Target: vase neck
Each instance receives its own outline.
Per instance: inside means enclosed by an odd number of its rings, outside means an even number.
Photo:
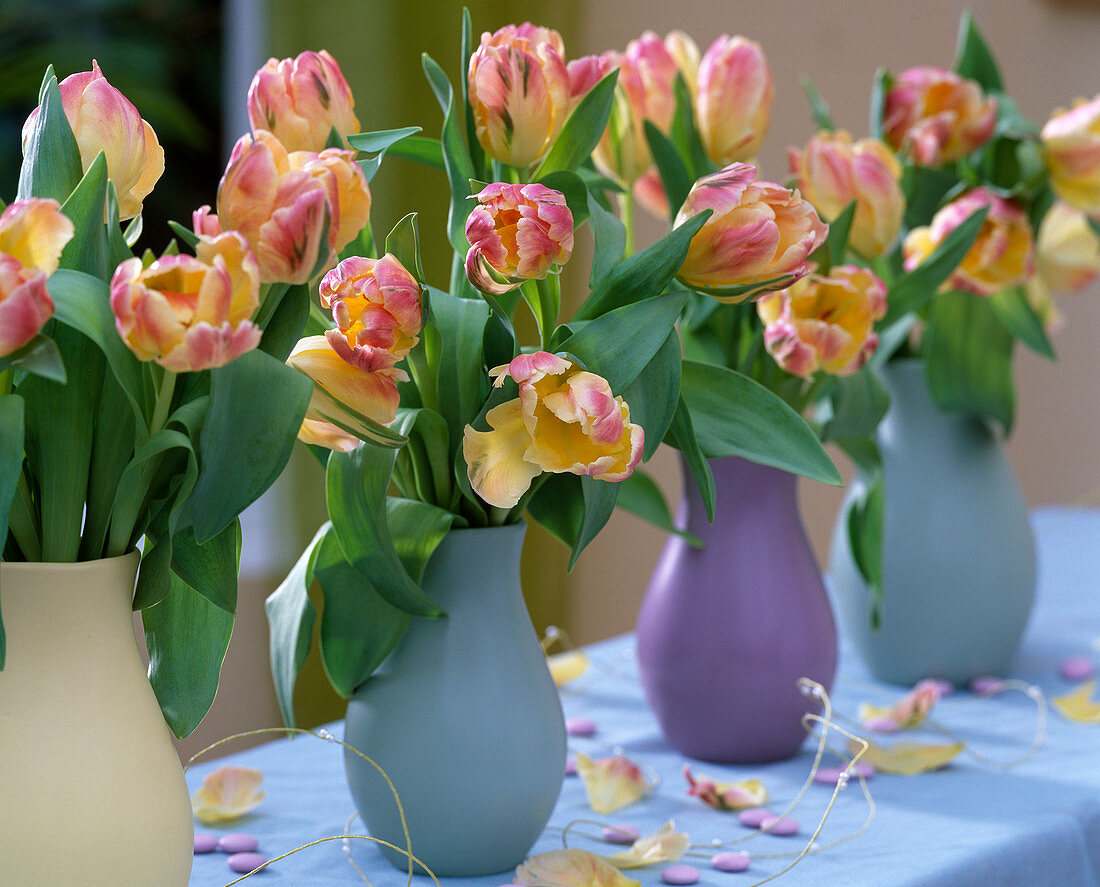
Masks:
[[[785,470],[759,464],[740,457],[730,456],[707,460],[715,481],[716,501],[715,526],[725,516],[727,520],[737,511],[748,508],[760,515],[765,513],[778,515],[798,521],[797,488],[797,476]],[[696,482],[682,455],[680,459],[682,490],[680,510],[677,523],[696,535],[707,535],[711,526],[707,520],[703,501]]]
[[[937,434],[953,438],[961,436],[994,439],[994,435],[988,424],[978,417],[965,412],[943,410],[933,400],[928,384],[923,361],[915,359],[888,362],[880,371],[880,377],[891,397],[888,423],[898,423],[906,427],[920,426],[929,434]]]
[[[522,599],[520,588],[520,560],[526,529],[525,522],[505,526],[452,530],[446,535],[429,560],[423,577],[422,586],[435,602],[449,613],[469,607],[479,609],[507,601],[516,596]]]

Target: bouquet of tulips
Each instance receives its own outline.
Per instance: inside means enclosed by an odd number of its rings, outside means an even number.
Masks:
[[[141,610],[151,659],[150,677],[169,725],[182,737],[196,726],[212,702],[232,627],[241,541],[238,514],[272,483],[286,463],[315,390],[310,381],[284,364],[310,313],[306,283],[330,267],[365,225],[371,199],[367,179],[350,149],[326,148],[335,124],[311,132],[311,108],[291,122],[284,142],[248,135],[238,143],[218,190],[216,215],[206,206],[194,212],[192,230],[173,223],[184,249],[174,239],[161,253],[132,251],[141,231],[141,204],[164,170],[163,152],[151,127],[93,63],[93,69],[61,80],[47,70],[38,105],[23,129],[24,158],[16,198],[0,215],[0,538],[4,560],[68,562],[118,556],[142,547],[134,607]],[[327,111],[340,121],[351,113],[325,55],[311,56],[300,72],[328,94]]]
[[[872,135],[856,142],[832,125],[827,108],[811,86],[807,88],[819,130],[803,150],[790,151],[791,171],[801,190],[835,226],[849,229],[846,260],[883,280],[888,294],[888,310],[878,318],[880,344],[871,364],[904,358],[920,359],[933,400],[941,409],[967,412],[1011,430],[1014,411],[1012,355],[1017,340],[1046,357],[1054,356],[1047,332],[1057,318],[1050,294],[1080,290],[1100,274],[1100,98],[1054,114],[1042,130],[1024,117],[1005,90],[994,58],[969,14],[963,16],[953,70],[920,66],[895,75],[882,70],[876,75],[871,117]],[[870,374],[857,383],[835,388],[821,414],[865,479],[865,492],[852,510],[849,528],[856,563],[871,587],[881,594],[882,482],[879,457],[870,435],[888,406],[888,395]]]
[[[293,722],[291,699],[317,614],[306,592],[316,578],[326,603],[319,645],[333,687],[347,696],[379,666],[415,617],[441,614],[417,585],[429,557],[451,528],[507,525],[531,516],[571,548],[571,566],[619,504],[674,530],[660,491],[638,468],[664,440],[682,449],[714,504],[707,456],[733,451],[814,476],[838,479],[811,428],[773,392],[729,371],[717,378],[683,361],[675,325],[690,297],[676,278],[708,244],[698,242],[714,207],[700,206],[674,230],[644,250],[633,252],[631,231],[610,208],[616,196],[628,193],[599,166],[600,153],[621,112],[620,70],[585,58],[568,62],[559,34],[527,23],[484,34],[475,48],[468,16],[464,19],[461,89],[427,56],[422,66],[444,114],[440,138],[420,136],[417,128],[348,135],[349,143],[380,161],[383,154],[411,158],[443,172],[451,190],[448,236],[454,252],[447,291],[423,280],[415,215],[400,220],[380,247],[343,260],[318,285],[326,323],[296,345],[289,362],[314,380],[316,396],[300,434],[325,463],[329,518],[285,581],[268,600],[273,670],[284,717]],[[594,256],[584,295],[561,294],[576,239],[591,236]],[[303,104],[254,86],[271,100],[267,115],[277,136],[281,108]],[[516,333],[519,313],[530,312],[536,331],[527,343]],[[294,60],[268,64],[292,69]]]

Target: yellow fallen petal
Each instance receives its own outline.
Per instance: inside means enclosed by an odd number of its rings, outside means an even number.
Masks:
[[[640,887],[639,882],[625,876],[614,866],[589,851],[574,848],[546,852],[530,858],[516,868],[514,882],[528,887]]]
[[[887,746],[868,741],[868,749],[861,759],[872,766],[878,771],[895,774],[914,774],[939,769],[945,766],[965,748],[965,743],[938,744],[907,742],[898,742]],[[849,751],[854,755],[860,747],[859,743],[849,743]]]
[[[1062,696],[1052,698],[1051,701],[1054,706],[1064,717],[1075,722],[1091,724],[1100,724],[1100,704],[1091,699],[1096,687],[1096,679],[1092,679],[1083,683],[1075,690]]]
[[[585,653],[580,650],[572,650],[548,656],[548,663],[550,672],[556,686],[560,687],[585,673],[589,665],[589,661]]]
[[[677,861],[689,847],[689,838],[687,834],[675,832],[675,823],[670,820],[653,834],[641,837],[633,843],[630,848],[605,858],[612,864],[621,869],[640,867],[652,864]]]
[[[235,766],[224,766],[208,774],[201,787],[192,794],[193,815],[203,824],[215,824],[239,818],[258,806],[265,794],[262,788],[262,774],[259,770]]]
[[[640,768],[622,756],[609,757],[595,761],[582,754],[576,754],[577,771],[584,782],[590,806],[596,813],[605,814],[624,808],[640,800],[650,788]]]

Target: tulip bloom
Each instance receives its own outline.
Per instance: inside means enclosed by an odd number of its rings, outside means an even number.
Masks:
[[[555,140],[572,108],[572,98],[563,44],[557,32],[525,23],[518,26],[510,24],[491,34],[487,32],[482,35],[479,48],[471,56],[468,73],[468,98],[474,117],[476,137],[491,158],[522,169],[535,163]]]
[[[489,371],[499,388],[507,376],[519,383],[519,397],[491,409],[486,418],[492,430],[484,433],[465,426],[463,450],[472,487],[487,503],[502,508],[514,508],[535,477],[545,471],[591,476],[604,481],[621,481],[630,476],[641,458],[644,444],[644,429],[629,422],[629,408],[622,398],[613,395],[606,379],[582,370],[573,363],[546,352],[519,355],[512,362]]]
[[[422,321],[421,292],[419,283],[394,256],[387,254],[379,259],[352,257],[345,260],[323,278],[320,285],[320,300],[325,307],[331,309],[337,328],[326,332],[326,337],[337,354],[350,364],[367,371],[393,366],[418,344]]]
[[[811,272],[809,257],[826,239],[829,227],[821,221],[812,205],[802,200],[797,190],[792,191],[770,182],[755,180],[756,168],[752,164],[738,163],[698,180],[690,191],[674,222],[676,228],[704,209],[715,211],[692,240],[677,278],[687,286],[710,294],[724,302],[736,303],[770,290],[783,288]],[[723,291],[738,288],[733,294]]]
[[[359,132],[359,121],[354,112],[354,98],[337,62],[326,50],[318,52],[306,51],[295,57],[278,61],[272,58],[255,74],[248,92],[247,108],[252,129],[270,131],[290,151],[320,152],[328,146],[331,132],[335,129],[345,147],[347,135]]]
[[[615,67],[619,70],[615,102],[608,126],[592,156],[597,166],[603,173],[629,187],[654,165],[644,129],[646,119],[667,135],[670,129],[675,110],[674,80],[682,65],[691,65],[690,39],[678,32],[673,44],[682,57],[680,62],[654,32],[648,30],[638,39],[631,42],[623,54],[609,52],[600,57],[599,67],[605,72]]]
[[[798,281],[788,289],[767,295],[756,303],[759,317],[765,325],[764,343],[768,351],[785,371],[807,379],[819,370],[838,376],[849,375],[857,371],[875,351],[879,339],[873,330],[875,322],[885,317],[887,306],[887,287],[881,280],[867,269],[852,264],[833,267],[828,276],[811,276]]]
[[[214,237],[202,237],[196,247],[196,256],[164,255],[144,269],[140,258],[127,259],[117,267],[110,284],[110,302],[120,337],[140,361],[153,360],[172,372],[191,372],[223,366],[260,344],[261,331],[250,320],[259,303],[259,268],[243,237],[233,231]]]
[[[280,281],[294,284],[307,283],[318,268],[332,262],[341,249],[354,239],[369,220],[371,197],[366,179],[351,150],[327,149],[319,153],[303,151],[289,152],[272,134],[262,130],[238,140],[218,188],[217,201],[218,222],[223,229],[240,231],[251,244],[264,282]],[[327,239],[321,241],[327,225]]]
[[[466,258],[466,275],[474,286],[488,294],[502,294],[517,288],[525,279],[544,279],[551,270],[565,264],[571,256],[574,242],[573,218],[562,194],[539,184],[526,185],[495,183],[487,186],[477,195],[478,205],[471,213],[466,224],[466,235],[471,245]]]
[[[314,381],[314,392],[305,418],[298,434],[299,440],[342,452],[351,451],[359,442],[358,438],[329,420],[333,415],[333,401],[346,406],[376,423],[387,425],[394,421],[400,398],[396,383],[408,380],[407,374],[368,348],[355,348],[351,361],[345,357],[346,349],[336,350],[333,343],[340,337],[324,335],[303,338],[298,342],[286,363]]]
[[[53,199],[27,198],[12,203],[0,213],[0,357],[4,357],[27,345],[54,314],[55,307],[46,287],[47,277],[57,270],[63,248],[74,234],[74,225],[60,210],[59,204]]]
[[[1073,108],[1055,113],[1041,130],[1041,139],[1046,149],[1047,164],[1051,177],[1051,184],[1058,196],[1077,209],[1093,214],[1100,213],[1100,94],[1090,101],[1079,100]]]
[[[905,209],[905,199],[900,185],[901,167],[886,145],[877,139],[862,139],[854,143],[846,131],[820,132],[811,139],[804,151],[788,150],[790,169],[803,196],[825,217],[833,221],[854,199],[856,208],[849,236],[850,246],[868,260],[883,254],[900,231]]]
[[[987,296],[1006,288],[1024,284],[1036,269],[1032,231],[1026,214],[1013,203],[983,188],[975,188],[952,201],[935,214],[930,226],[913,229],[903,243],[904,268],[911,271],[923,262],[948,235],[972,214],[986,206],[989,210],[976,240],[945,285],[981,296]]]
[[[1100,276],[1100,240],[1088,224],[1086,215],[1062,201],[1056,201],[1040,223],[1036,247],[1038,278],[1051,290],[1061,293],[1072,293],[1084,289]]]
[[[769,128],[773,88],[771,73],[760,45],[741,36],[722,35],[714,41],[703,56],[699,65],[696,110],[700,138],[709,158],[718,166],[726,166],[737,161],[749,161],[754,159]]]
[[[895,149],[908,152],[918,165],[931,166],[951,163],[985,144],[992,135],[997,115],[997,101],[992,97],[985,96],[977,83],[948,70],[934,67],[915,67],[900,74],[886,96],[882,128],[884,140]]]
[[[71,75],[60,82],[59,86],[64,112],[76,139],[80,154],[82,167],[86,171],[101,151],[105,154],[109,179],[114,183],[118,199],[120,219],[126,220],[141,213],[143,199],[149,194],[164,171],[163,151],[151,126],[143,120],[134,105],[117,89],[108,83],[94,60],[92,70]],[[41,108],[35,108],[24,124],[22,137],[24,149]]]

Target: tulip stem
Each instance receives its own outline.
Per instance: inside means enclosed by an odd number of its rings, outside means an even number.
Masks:
[[[154,413],[149,428],[151,437],[164,427],[170,414],[170,410],[176,382],[177,374],[169,370],[165,370],[161,381],[156,400]]]
[[[619,195],[620,211],[620,217],[625,229],[625,241],[624,258],[628,258],[634,254],[635,235],[634,216],[634,198],[632,190],[628,189]]]
[[[9,369],[0,372],[0,396],[8,395],[12,390],[13,378],[13,370]]]

